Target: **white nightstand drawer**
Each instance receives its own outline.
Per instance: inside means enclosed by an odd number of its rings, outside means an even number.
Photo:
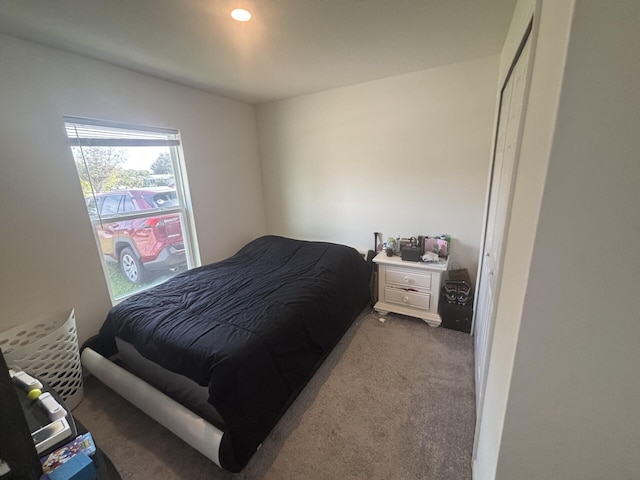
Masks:
[[[430,310],[430,294],[426,293],[409,292],[401,289],[391,288],[387,287],[385,290],[385,301],[422,309],[426,310]]]
[[[431,289],[431,274],[426,272],[424,273],[418,273],[402,270],[390,268],[386,268],[386,283],[393,283],[424,288]]]

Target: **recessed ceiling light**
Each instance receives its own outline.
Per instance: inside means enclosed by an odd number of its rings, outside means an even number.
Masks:
[[[249,21],[251,18],[251,14],[248,10],[242,9],[234,9],[231,13],[232,18],[236,20],[236,21],[243,22]]]

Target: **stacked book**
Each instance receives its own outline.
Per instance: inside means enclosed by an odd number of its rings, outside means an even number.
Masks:
[[[95,469],[91,457],[96,453],[96,447],[90,432],[80,435],[70,442],[47,455],[41,458],[43,474],[40,480],[94,480],[96,477]]]

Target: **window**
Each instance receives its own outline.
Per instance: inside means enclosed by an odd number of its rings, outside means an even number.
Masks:
[[[112,300],[118,300],[162,282],[183,270],[197,266],[198,260],[189,208],[190,204],[182,160],[179,131],[170,129],[138,126],[72,117],[64,117],[67,134],[96,238]]]

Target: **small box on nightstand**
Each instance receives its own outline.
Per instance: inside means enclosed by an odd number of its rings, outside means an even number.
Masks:
[[[421,249],[417,247],[404,247],[401,252],[401,260],[406,261],[419,262],[421,258]]]

